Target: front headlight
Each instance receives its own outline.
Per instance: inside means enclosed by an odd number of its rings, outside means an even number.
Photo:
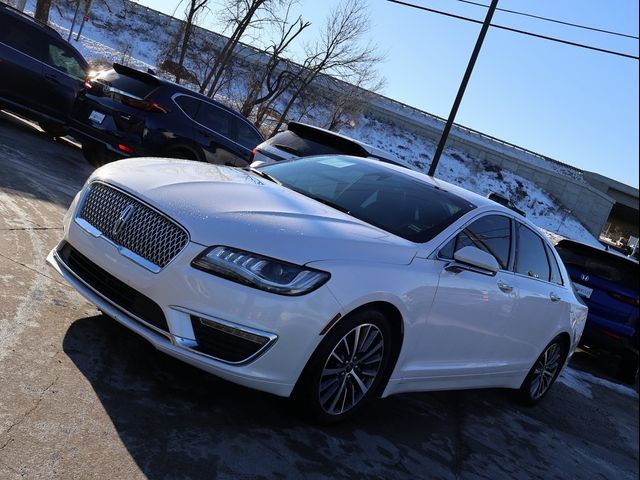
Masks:
[[[318,288],[330,278],[330,273],[300,266],[279,260],[225,246],[215,246],[206,250],[192,261],[191,265],[195,268],[256,288],[278,294],[294,296],[308,293]]]

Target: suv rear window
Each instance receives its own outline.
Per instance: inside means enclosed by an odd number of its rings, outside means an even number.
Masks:
[[[309,136],[303,136],[288,130],[276,134],[267,143],[288,153],[302,157],[316,155],[333,155],[338,154],[360,156],[367,156],[358,145],[343,141],[337,143],[333,138],[320,138],[314,139]]]
[[[596,276],[605,280],[618,283],[622,286],[638,291],[639,286],[638,275],[638,265],[631,261],[614,254],[574,242],[563,240],[556,245],[556,249],[566,266],[574,266],[587,274]]]
[[[157,88],[158,84],[156,83],[148,83],[119,73],[112,69],[100,73],[97,78],[100,83],[106,83],[111,87],[122,91],[130,95],[140,98],[144,98]]]

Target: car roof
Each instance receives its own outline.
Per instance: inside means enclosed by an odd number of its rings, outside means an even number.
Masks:
[[[20,10],[10,5],[0,2],[0,11],[9,15],[21,21],[30,23],[33,27],[39,27],[43,32],[58,38],[62,38],[61,34],[56,30],[52,27],[46,23],[36,19]]]
[[[358,146],[369,156],[373,157],[402,166],[406,166],[407,168],[411,168],[411,165],[406,161],[391,153],[356,139],[341,134],[333,131],[312,125],[300,122],[291,121],[287,123],[287,128],[295,133],[298,130],[306,129],[315,131],[327,136],[330,136],[341,139],[343,141],[352,143]]]

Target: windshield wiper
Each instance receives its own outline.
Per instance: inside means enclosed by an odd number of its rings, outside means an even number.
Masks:
[[[302,194],[312,199],[339,211],[350,215],[350,210],[344,207],[324,198],[311,195],[305,192],[296,190],[297,192]]]
[[[270,181],[279,185],[282,186],[282,183],[277,179],[271,175],[261,170],[248,166],[249,167],[245,167],[245,170],[255,174]]]

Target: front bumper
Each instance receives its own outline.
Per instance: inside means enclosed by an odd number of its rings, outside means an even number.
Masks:
[[[340,310],[338,303],[325,286],[303,297],[286,297],[272,294],[241,285],[192,268],[189,262],[206,248],[191,241],[174,260],[158,273],[152,273],[119,253],[115,245],[105,239],[92,236],[71,219],[67,219],[64,240],[99,267],[155,302],[162,310],[166,318],[168,331],[156,329],[93,288],[70,268],[58,254],[58,247],[49,254],[47,260],[76,290],[105,313],[147,340],[159,350],[194,366],[235,383],[282,396],[289,396],[310,356],[322,338],[320,333],[324,327]],[[195,336],[191,320],[193,315],[230,325],[271,338],[269,345],[247,361],[236,364],[213,358],[194,350]]]

